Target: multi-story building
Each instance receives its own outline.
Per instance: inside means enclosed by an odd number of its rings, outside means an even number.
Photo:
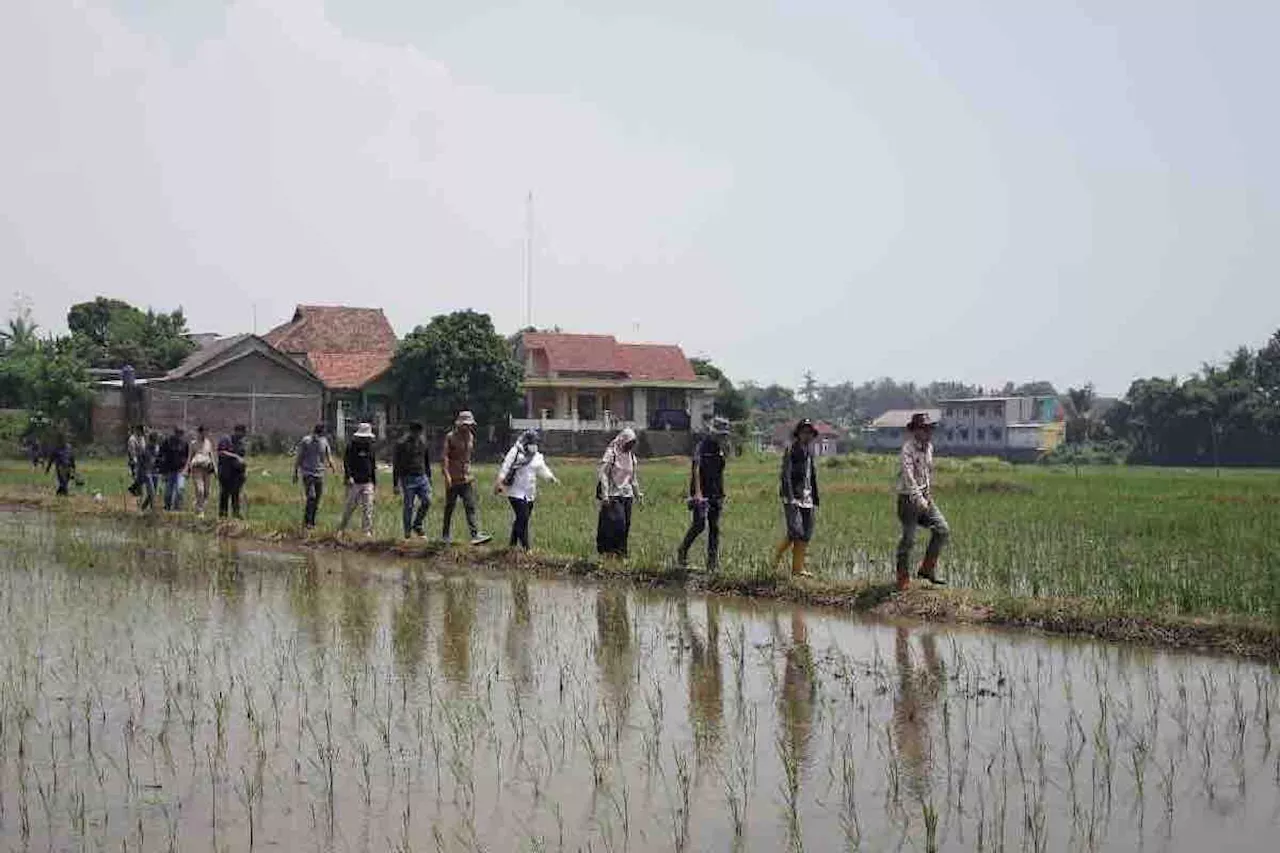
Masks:
[[[940,452],[956,455],[988,455],[1021,458],[1032,458],[1052,449],[1062,442],[1064,436],[1063,409],[1056,396],[965,398],[938,401],[941,412],[940,422],[935,434],[935,445]]]

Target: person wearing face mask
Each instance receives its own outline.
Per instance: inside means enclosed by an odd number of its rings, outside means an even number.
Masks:
[[[598,469],[597,499],[600,503],[597,531],[597,550],[600,555],[625,558],[627,554],[633,502],[643,497],[636,472],[637,462],[635,451],[637,436],[633,429],[625,428],[615,437],[605,451]]]
[[[538,478],[548,479],[555,483],[559,482],[547,464],[543,455],[539,450],[539,432],[531,429],[524,432],[507,453],[499,470],[494,489],[495,494],[507,496],[514,514],[509,547],[520,547],[527,551],[531,549],[529,526],[536,496]]]
[[[720,520],[725,497],[724,474],[726,458],[725,443],[730,427],[729,421],[722,417],[714,417],[708,433],[699,440],[693,452],[688,503],[692,516],[691,524],[677,552],[677,566],[686,567],[689,551],[703,531],[707,530],[707,571],[716,571],[718,567]]]
[[[454,428],[445,435],[441,466],[446,492],[442,523],[442,539],[447,545],[451,540],[451,524],[456,502],[462,501],[472,546],[487,544],[493,537],[480,532],[477,515],[477,505],[472,464],[475,442],[476,419],[471,411],[463,410],[456,416]]]

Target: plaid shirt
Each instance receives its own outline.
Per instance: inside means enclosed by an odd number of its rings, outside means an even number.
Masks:
[[[903,445],[900,457],[900,474],[897,489],[899,494],[909,496],[914,503],[928,503],[931,499],[931,483],[933,467],[933,445],[931,441],[922,446],[911,436]]]

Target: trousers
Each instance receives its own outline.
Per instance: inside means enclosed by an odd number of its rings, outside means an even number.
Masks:
[[[472,539],[476,539],[479,535],[475,495],[472,482],[451,485],[447,490],[443,513],[442,536],[446,541],[450,539],[451,523],[454,510],[458,499],[462,501],[469,531]]]
[[[509,543],[510,547],[520,546],[526,550],[531,549],[529,527],[534,505],[533,501],[520,498],[509,498],[509,502],[513,510],[514,515]]]
[[[926,548],[925,561],[935,562],[950,535],[949,524],[932,500],[924,510],[913,503],[908,495],[899,495],[897,501],[897,511],[902,530],[896,553],[896,568],[900,571],[908,570],[918,526],[931,530],[930,540]]]
[[[722,501],[716,497],[699,502],[691,502],[690,506],[692,515],[691,523],[678,552],[681,564],[686,561],[689,552],[698,537],[707,530],[707,569],[715,569],[718,565],[718,556],[720,533],[720,522],[723,506]]]
[[[340,532],[345,530],[352,515],[358,504],[362,511],[362,531],[367,534],[372,534],[373,528],[375,486],[372,482],[365,484],[351,484],[348,489],[347,496],[339,528]]]

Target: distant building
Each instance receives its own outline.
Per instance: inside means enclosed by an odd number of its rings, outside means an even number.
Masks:
[[[264,336],[272,345],[305,366],[323,381],[325,390],[324,421],[331,434],[342,439],[362,420],[372,423],[379,437],[385,437],[388,425],[398,414],[394,391],[388,375],[397,344],[395,332],[381,309],[341,306],[298,305],[291,320],[273,329]]]
[[[1031,459],[1058,446],[1064,439],[1064,416],[1062,404],[1056,396],[989,397],[943,400],[938,403],[941,409],[940,424],[935,433],[935,445],[940,452],[955,455],[986,455]]]
[[[942,409],[894,409],[883,413],[862,430],[863,445],[869,450],[890,450],[895,451],[901,448],[906,436],[906,427],[912,416],[918,412],[926,413],[935,423],[942,418]]]
[[[681,348],[673,345],[620,343],[613,336],[525,332],[517,339],[516,356],[524,368],[522,417],[511,418],[511,429],[539,428],[548,433],[599,433],[603,437],[627,426],[643,432],[672,433],[671,452],[684,452],[690,433],[701,428],[711,416],[718,382],[697,375]],[[585,450],[598,442],[575,442],[572,447]]]

